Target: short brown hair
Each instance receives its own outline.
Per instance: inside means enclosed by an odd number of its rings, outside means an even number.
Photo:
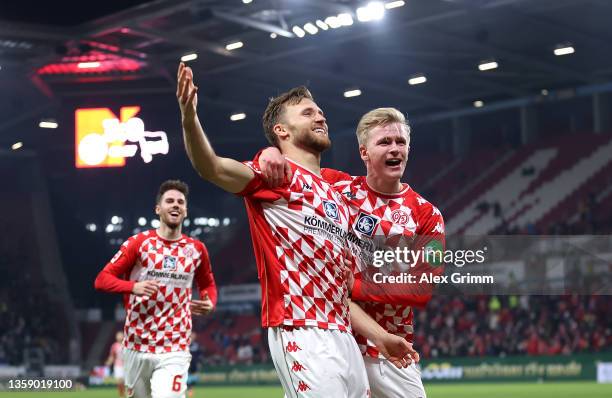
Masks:
[[[156,204],[159,204],[162,197],[167,191],[172,190],[176,190],[184,194],[186,200],[189,193],[189,188],[187,184],[182,181],[178,180],[165,180],[160,186],[156,198]]]
[[[394,123],[399,123],[405,126],[408,137],[407,138],[407,144],[409,147],[411,129],[404,115],[396,108],[377,108],[366,113],[360,120],[357,127],[356,132],[359,145],[366,145],[369,133],[373,128],[380,126],[385,126]]]
[[[271,98],[262,118],[264,133],[270,144],[278,147],[278,138],[273,131],[273,127],[279,122],[284,112],[286,104],[291,105],[295,105],[301,102],[305,98],[313,100],[313,97],[309,90],[304,86],[299,86],[281,94],[274,98]]]

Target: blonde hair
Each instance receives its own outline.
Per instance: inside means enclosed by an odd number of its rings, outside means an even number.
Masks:
[[[369,132],[376,127],[381,126],[385,126],[394,123],[399,123],[405,127],[407,134],[407,144],[409,147],[410,141],[410,136],[411,130],[407,120],[401,112],[395,108],[377,108],[368,112],[362,116],[357,126],[356,133],[359,145],[366,145],[369,136]]]

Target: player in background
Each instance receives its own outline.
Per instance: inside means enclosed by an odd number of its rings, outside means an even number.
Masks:
[[[111,346],[109,351],[109,355],[106,361],[105,365],[109,367],[112,366],[112,373],[117,385],[119,397],[124,397],[125,390],[124,381],[123,347],[122,343],[124,337],[123,332],[119,331],[115,335],[115,342]]]
[[[353,239],[349,239],[350,251],[355,254],[356,268],[355,280],[351,296],[367,313],[389,332],[402,336],[412,342],[413,332],[413,307],[424,307],[431,297],[432,286],[428,284],[382,285],[373,283],[370,273],[382,270],[371,266],[375,251],[407,247],[413,250],[430,248],[436,252],[443,249],[445,242],[443,218],[438,209],[401,181],[408,157],[410,142],[410,128],[403,114],[394,108],[377,108],[365,114],[359,122],[357,129],[360,156],[366,165],[367,175],[355,177],[333,169],[323,169],[322,174],[344,197],[350,208]],[[402,369],[392,366],[366,337],[356,331],[355,336],[364,357],[373,398],[426,397],[419,371],[415,365]],[[258,159],[267,180],[273,187],[283,180],[292,178],[282,154],[275,148],[266,148]],[[390,264],[393,269],[386,268],[387,273],[408,272],[416,277],[424,273],[439,274],[441,270],[432,255],[429,262],[418,262],[410,266],[399,263]]]
[[[95,289],[107,292],[124,294],[126,301],[126,319],[124,329],[125,384],[127,388],[127,396],[161,398],[184,397],[190,359],[189,347],[192,324],[192,314],[201,315],[210,313],[216,304],[217,292],[207,250],[203,243],[182,233],[182,223],[187,214],[188,185],[178,180],[168,180],[161,184],[156,199],[155,213],[159,216],[160,225],[159,229],[146,231],[133,236],[124,242],[117,253],[98,275],[95,282]],[[192,299],[192,287],[195,279],[201,300]]]
[[[325,116],[305,87],[295,88],[271,100],[264,114],[264,130],[268,139],[276,144],[287,157],[295,178],[283,187],[272,190],[264,183],[256,163],[243,163],[216,155],[197,116],[197,92],[191,69],[180,64],[178,72],[177,98],[180,106],[186,151],[195,169],[202,177],[229,192],[239,194],[245,198],[262,292],[262,325],[268,328],[269,346],[276,369],[287,397],[364,398],[370,395],[363,361],[355,341],[350,334],[349,307],[343,261],[345,250],[345,236],[348,231],[348,209],[340,196],[320,175],[320,155],[330,144]],[[357,306],[351,313],[354,328],[369,336],[382,351],[400,364],[406,364],[411,347],[405,340],[388,333]]]

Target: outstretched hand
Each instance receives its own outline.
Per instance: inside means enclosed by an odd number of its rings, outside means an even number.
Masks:
[[[198,87],[193,84],[193,71],[182,62],[180,62],[177,74],[177,89],[176,94],[183,120],[190,120],[196,118],[197,104],[197,95]]]

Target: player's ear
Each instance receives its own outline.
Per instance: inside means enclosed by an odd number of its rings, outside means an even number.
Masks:
[[[365,145],[359,145],[359,151],[361,159],[365,162],[365,161],[369,160],[369,157],[367,149]]]
[[[155,214],[158,215],[160,214],[160,211],[161,209],[159,204],[156,204],[155,209]]]
[[[278,123],[273,126],[272,130],[274,134],[278,137],[278,141],[281,142],[287,139],[289,135],[289,131],[285,125],[281,123]]]

